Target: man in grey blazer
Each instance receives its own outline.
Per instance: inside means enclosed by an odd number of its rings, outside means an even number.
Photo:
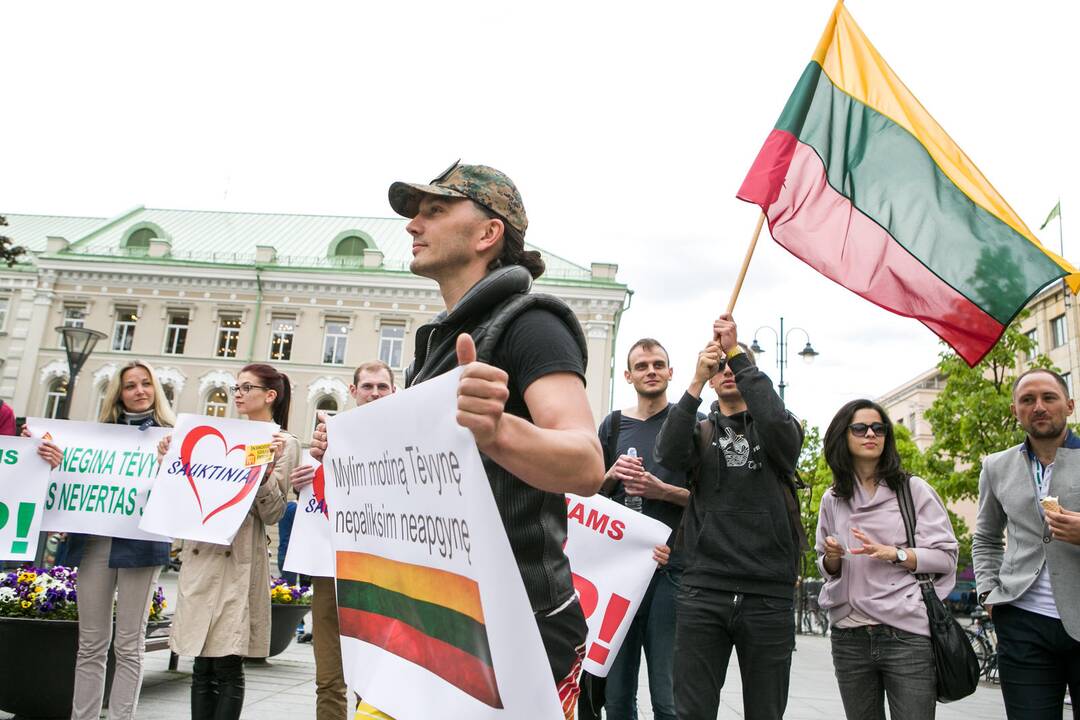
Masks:
[[[985,458],[979,483],[979,504],[972,550],[980,602],[991,612],[997,629],[1000,676],[1007,717],[1028,720],[1061,719],[1066,684],[1075,700],[1080,698],[1080,511],[1080,439],[1068,429],[1067,420],[1075,407],[1063,378],[1047,369],[1031,369],[1020,376],[1013,387],[1012,412],[1028,436],[1024,443]],[[1043,509],[1041,499],[1057,497],[1062,510]],[[1080,719],[1080,709],[1074,704],[1073,716]],[[1008,544],[1003,533],[1008,528]]]

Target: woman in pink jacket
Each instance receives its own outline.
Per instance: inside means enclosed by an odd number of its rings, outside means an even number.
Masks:
[[[884,701],[887,696],[891,717],[909,720],[931,720],[936,714],[936,680],[926,611],[915,573],[935,575],[935,589],[944,599],[954,586],[958,547],[944,504],[927,482],[902,470],[892,424],[882,407],[863,398],[844,405],[831,422],[824,439],[824,455],[833,475],[833,484],[821,499],[816,545],[818,564],[825,582],[818,602],[829,611],[834,669],[848,720],[877,720],[884,717]],[[915,545],[910,547],[896,495],[904,484],[909,485],[916,514]]]

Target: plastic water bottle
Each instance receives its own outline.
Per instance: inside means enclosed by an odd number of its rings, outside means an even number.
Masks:
[[[640,496],[626,494],[624,497],[624,502],[625,506],[634,511],[638,512],[642,512],[643,504],[643,498]],[[627,451],[627,455],[632,458],[637,458],[638,454],[635,447],[630,447]]]

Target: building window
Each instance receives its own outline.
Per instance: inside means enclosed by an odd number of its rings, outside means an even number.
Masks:
[[[1071,376],[1071,372],[1067,372],[1062,374],[1062,378],[1065,382],[1068,392],[1069,397],[1072,398],[1073,396],[1073,388]]]
[[[348,236],[337,242],[333,252],[334,257],[349,263],[355,263],[363,259],[364,250],[368,247],[368,243],[361,237],[357,236]]]
[[[85,306],[64,306],[63,310],[62,327],[85,327],[86,310]],[[58,333],[57,342],[58,347],[63,347],[63,335]]]
[[[1052,347],[1056,348],[1065,345],[1068,340],[1067,332],[1066,319],[1065,314],[1051,319]]]
[[[295,317],[280,317],[274,316],[271,320],[271,339],[269,356],[271,360],[284,361],[290,361],[295,329]]]
[[[210,391],[207,397],[204,414],[213,417],[226,417],[229,400],[226,391],[222,388],[216,388]]]
[[[325,326],[324,350],[323,363],[339,365],[344,364],[347,343],[348,323],[340,320],[327,320]]]
[[[913,436],[916,432],[916,426],[917,418],[914,412],[908,415],[908,428]]]
[[[1037,328],[1033,328],[1025,334],[1025,335],[1031,344],[1031,348],[1028,354],[1029,359],[1035,357],[1040,354]]]
[[[10,296],[4,295],[0,295],[0,332],[4,331],[6,327],[6,322],[9,310],[11,300]]]
[[[43,416],[47,418],[63,418],[66,414],[67,378],[57,378],[50,383],[46,396]]]
[[[189,314],[185,311],[168,312],[168,322],[166,328],[166,333],[164,353],[178,355],[184,353],[188,331],[189,319]]]
[[[94,415],[92,416],[91,421],[97,422],[101,416],[102,411],[104,407],[105,396],[108,388],[108,382],[105,382],[97,389]]]
[[[162,383],[162,390],[170,406],[175,409],[175,388],[173,384],[169,383]]]
[[[239,315],[226,314],[219,315],[219,324],[217,344],[215,353],[216,357],[225,358],[234,358],[237,354],[239,331],[241,323],[241,319]]]
[[[339,410],[337,401],[334,397],[326,396],[320,399],[316,407],[316,412],[313,421],[313,428],[319,424],[319,412],[322,412],[329,416],[336,414]]]
[[[132,233],[126,240],[125,247],[129,249],[148,249],[150,244],[150,240],[157,238],[156,231],[150,228],[142,228]]]
[[[117,308],[117,317],[114,329],[112,348],[113,351],[124,352],[129,352],[132,348],[133,339],[135,332],[135,327],[138,317],[134,308]]]
[[[379,359],[384,362],[392,368],[401,368],[405,329],[404,325],[383,324],[380,329]]]

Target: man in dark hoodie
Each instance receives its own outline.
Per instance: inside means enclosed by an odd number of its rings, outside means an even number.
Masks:
[[[691,473],[690,499],[675,547],[684,554],[685,567],[678,597],[675,648],[675,701],[679,720],[715,720],[732,648],[737,652],[742,680],[745,717],[751,720],[778,720],[786,709],[794,634],[793,600],[798,566],[799,536],[791,516],[791,483],[804,436],[800,423],[786,409],[767,376],[756,367],[750,353],[737,342],[737,326],[729,313],[714,321],[714,340],[700,353],[692,383],[670,412],[658,436],[655,458],[662,466]],[[696,414],[706,382],[719,396],[707,420],[699,424]]]

